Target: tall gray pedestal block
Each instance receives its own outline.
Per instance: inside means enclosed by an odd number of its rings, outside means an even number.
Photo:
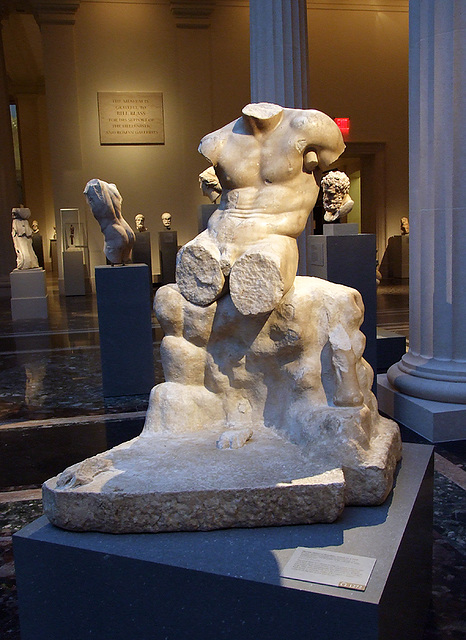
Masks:
[[[155,382],[151,314],[151,303],[148,266],[144,264],[130,264],[123,266],[96,266],[95,273],[99,327],[103,390],[104,397],[145,394],[149,393]]]
[[[366,346],[364,357],[376,373],[377,369],[376,318],[376,250],[375,234],[359,234],[357,235],[342,235],[308,236],[307,243],[308,256],[307,261],[309,275],[321,278],[338,284],[342,284],[356,289],[361,293],[365,308],[365,316],[361,329],[366,337]]]
[[[54,527],[43,517],[26,527],[13,537],[18,586],[22,640],[110,640],[223,640],[311,640],[417,640],[422,637],[424,620],[431,594],[432,511],[432,446],[408,444],[404,449],[404,456],[393,495],[380,507],[348,507],[338,521],[333,524],[159,534],[120,535],[66,532]],[[366,591],[362,592],[280,578],[280,570],[297,546],[319,548],[376,558],[376,563]]]
[[[71,249],[63,252],[63,263],[64,291],[66,296],[78,296],[85,295],[85,272],[83,251],[78,249]]]
[[[11,296],[11,311],[13,320],[40,319],[44,319],[48,317],[48,312],[45,271],[40,268],[22,270],[18,269],[13,270],[10,274]]]

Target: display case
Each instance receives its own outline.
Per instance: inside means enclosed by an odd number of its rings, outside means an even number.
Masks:
[[[68,209],[60,209],[60,216],[62,235],[62,250],[67,251],[76,249],[81,250],[88,249],[86,224],[85,219],[81,219],[80,212],[78,208],[72,208]]]
[[[60,210],[60,214],[64,287],[65,295],[85,295],[85,282],[88,277],[89,251],[88,252],[87,231],[85,218],[81,216],[78,208],[65,208]]]

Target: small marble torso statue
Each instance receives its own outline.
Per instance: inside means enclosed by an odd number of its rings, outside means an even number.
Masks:
[[[350,185],[350,181],[348,177],[344,172],[338,171],[331,171],[322,178],[323,198],[323,204],[325,212],[324,219],[327,222],[333,222],[338,219],[347,215],[352,210],[354,203],[349,194]]]
[[[33,232],[28,221],[31,215],[30,209],[21,206],[12,209],[12,235],[16,253],[17,265],[17,269],[25,269],[39,268],[38,260],[32,245],[32,236]]]
[[[171,215],[169,212],[165,212],[161,215],[161,219],[164,226],[167,230],[171,230]]]
[[[222,194],[219,206],[209,219],[208,228],[180,250],[177,265],[177,283],[185,299],[199,305],[208,305],[229,290],[234,304],[241,313],[248,315],[271,312],[293,284],[298,264],[298,251],[296,239],[302,231],[318,196],[322,171],[338,158],[345,148],[340,130],[332,119],[319,111],[291,109],[268,103],[258,103],[245,106],[240,118],[203,138],[198,149],[213,165],[222,187]]]
[[[209,167],[199,175],[199,181],[202,192],[204,196],[208,197],[211,203],[216,203],[222,192],[222,187],[213,167]]]
[[[135,240],[135,234],[123,217],[121,213],[122,198],[116,186],[98,179],[93,179],[88,182],[85,188],[84,193],[95,218],[99,223],[105,239],[104,244],[104,253],[111,264],[125,264],[130,260],[132,248]]]
[[[145,218],[143,214],[139,213],[140,214],[136,214],[135,219],[136,230],[141,233],[147,231],[147,229],[145,226]]]

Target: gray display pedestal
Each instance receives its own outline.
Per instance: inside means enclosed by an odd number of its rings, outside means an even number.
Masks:
[[[79,249],[71,249],[63,252],[64,285],[64,290],[65,296],[72,296],[85,295],[85,272],[83,256],[83,251]]]
[[[389,368],[394,364],[399,361],[406,352],[406,337],[381,328],[377,328],[377,374],[386,373]]]
[[[45,268],[44,260],[43,245],[42,235],[39,233],[33,234],[32,235],[32,243],[33,249],[38,259],[39,266],[43,269]]]
[[[177,231],[164,231],[159,233],[159,241],[160,263],[162,283],[163,284],[175,283],[175,279],[176,257],[178,249],[177,240]]]
[[[151,287],[152,285],[152,271],[151,248],[150,232],[146,231],[140,232],[136,231],[135,235],[136,235],[135,241],[132,252],[132,262],[135,264],[146,264],[149,268],[149,279]]]
[[[58,274],[58,259],[57,244],[57,240],[55,239],[51,239],[50,242],[50,249],[49,253],[51,261],[52,268],[52,272]]]
[[[100,640],[181,640],[187,638],[191,640],[310,640],[416,640],[422,637],[424,619],[431,593],[432,511],[432,446],[409,444],[404,447],[404,456],[392,496],[380,507],[348,507],[334,524],[196,532],[121,535],[67,532],[53,527],[44,516],[13,536],[19,602],[22,640],[79,640],[90,637]],[[377,559],[365,592],[280,578],[280,571],[297,546],[332,550]]]
[[[13,320],[38,319],[48,318],[46,284],[45,271],[40,268],[36,269],[26,269],[22,270],[16,269],[10,273],[11,295],[11,311]]]
[[[388,239],[387,247],[380,266],[380,270],[383,277],[403,279],[409,278],[409,234],[393,236]]]
[[[376,320],[376,251],[375,234],[352,234],[350,235],[312,235],[307,237],[307,260],[309,275],[322,278],[335,283],[345,285],[356,289],[361,293],[365,308],[365,316],[361,329],[366,337],[366,345],[364,357],[376,373],[377,369]],[[333,227],[343,227],[352,225],[339,224]]]
[[[155,384],[151,314],[151,301],[148,270],[148,266],[144,264],[131,264],[123,266],[96,266],[95,277],[98,312],[103,389],[104,397],[147,394]]]

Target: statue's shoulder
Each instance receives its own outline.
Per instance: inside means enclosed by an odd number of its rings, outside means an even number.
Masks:
[[[222,149],[229,138],[234,132],[238,131],[238,127],[244,126],[242,122],[242,117],[213,132],[203,137],[197,150],[214,165],[216,165]]]

